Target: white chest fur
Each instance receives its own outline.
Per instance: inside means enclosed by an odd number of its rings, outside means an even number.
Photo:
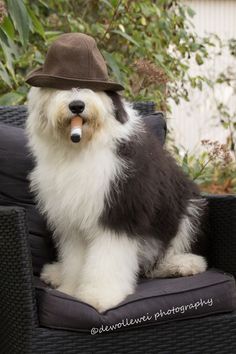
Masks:
[[[96,149],[85,149],[75,154],[75,150],[71,155],[69,153],[62,155],[48,152],[43,158],[39,159],[36,167],[31,176],[32,188],[36,190],[40,204],[47,216],[50,223],[56,231],[56,233],[63,234],[74,232],[86,232],[96,227],[99,218],[104,208],[104,200],[106,195],[108,195],[111,181],[121,172],[122,164],[112,150],[105,147],[101,147]]]

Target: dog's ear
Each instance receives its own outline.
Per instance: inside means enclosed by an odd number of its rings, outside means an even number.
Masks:
[[[118,121],[123,124],[128,120],[128,116],[123,104],[122,101],[121,97],[117,92],[113,91],[106,91],[106,93],[111,99],[112,100],[115,111],[115,116]]]

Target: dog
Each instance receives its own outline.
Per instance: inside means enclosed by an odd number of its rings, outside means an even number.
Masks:
[[[28,96],[28,108],[27,131],[30,147],[35,159],[35,166],[30,176],[31,190],[35,193],[40,210],[46,215],[58,252],[58,261],[44,266],[41,275],[41,279],[52,286],[92,306],[100,312],[104,312],[120,303],[130,294],[134,292],[139,276],[150,278],[188,276],[205,271],[207,267],[205,258],[193,251],[204,237],[201,231],[201,222],[206,209],[205,200],[201,197],[195,184],[188,179],[168,152],[162,147],[157,138],[145,125],[141,116],[118,93],[110,91],[97,92],[90,89],[76,89],[62,90],[32,87]],[[70,141],[70,122],[76,113],[83,118],[83,134],[80,142],[76,144]]]

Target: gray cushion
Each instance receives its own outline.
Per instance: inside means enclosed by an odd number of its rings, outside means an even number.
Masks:
[[[27,176],[30,171],[33,167],[33,161],[27,147],[27,139],[23,129],[1,124],[0,125],[0,205],[7,206],[17,206],[24,207],[27,212],[29,233],[30,237],[30,243],[32,254],[33,266],[34,274],[39,274],[41,269],[44,264],[52,261],[55,257],[55,252],[51,240],[50,233],[47,229],[45,220],[39,213],[36,208],[33,197],[29,190],[29,183]]]
[[[167,131],[167,127],[163,112],[156,112],[151,114],[150,114],[143,117],[144,119],[144,121],[149,130],[152,131],[153,134],[157,136],[162,145],[164,145]]]
[[[203,273],[189,277],[170,279],[141,279],[135,293],[127,297],[124,301],[114,308],[100,314],[91,306],[56,290],[52,289],[47,286],[37,278],[35,280],[38,305],[39,320],[41,325],[46,327],[78,331],[93,331],[93,334],[121,330],[125,330],[132,327],[141,326],[152,325],[173,320],[199,317],[214,314],[236,310],[236,293],[235,280],[231,275],[212,269]]]

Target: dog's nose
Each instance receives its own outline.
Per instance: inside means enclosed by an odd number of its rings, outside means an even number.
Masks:
[[[72,113],[77,114],[81,113],[83,112],[85,107],[85,103],[84,102],[79,100],[74,100],[76,101],[72,101],[69,105],[69,108]]]

